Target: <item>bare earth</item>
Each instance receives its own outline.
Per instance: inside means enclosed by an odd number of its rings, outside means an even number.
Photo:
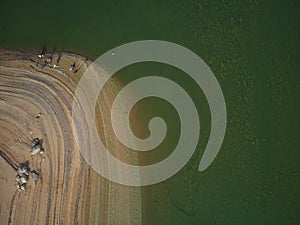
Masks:
[[[50,55],[45,55],[44,59],[39,59],[37,54],[3,50],[0,53],[0,168],[0,212],[1,224],[28,225],[39,224],[64,224],[68,225],[77,224],[141,224],[141,193],[139,187],[129,187],[115,184],[106,180],[92,170],[81,156],[74,141],[71,124],[71,111],[73,96],[76,86],[87,67],[92,61],[81,56],[69,53],[62,53],[58,68],[52,68],[58,57],[56,53],[44,69],[41,65]],[[108,117],[109,109],[114,93],[120,87],[116,82],[112,82],[112,88],[105,93],[105,100],[99,101],[97,112],[102,119],[97,121],[102,139],[106,140],[110,139],[106,144],[122,158],[122,154],[118,152],[118,142],[111,141],[111,129],[107,128],[104,118]],[[30,177],[24,192],[16,188],[16,169],[19,164],[28,161],[30,169],[39,171],[42,179],[34,180]],[[31,155],[30,152],[32,139],[37,137],[43,140],[44,154]],[[76,62],[77,73],[73,73],[68,67]]]

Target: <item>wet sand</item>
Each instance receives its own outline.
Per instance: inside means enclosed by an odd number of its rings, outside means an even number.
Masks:
[[[76,86],[87,67],[92,61],[87,58],[71,53],[62,52],[59,67],[53,68],[60,53],[55,53],[47,65],[43,69],[42,64],[51,54],[46,55],[41,60],[36,53],[0,50],[0,148],[1,152],[0,163],[0,203],[0,212],[1,224],[94,224],[141,224],[141,205],[140,188],[118,185],[108,181],[93,171],[81,156],[73,137],[71,122],[71,111],[73,96]],[[28,161],[30,169],[39,171],[42,179],[34,180],[30,177],[25,191],[17,190],[15,177],[17,173],[15,169],[20,163]],[[107,118],[114,92],[121,87],[114,81],[112,88],[108,88],[105,99],[100,101],[96,110],[101,118]],[[37,137],[43,140],[44,154],[30,155],[31,140]],[[105,140],[112,135],[103,119],[97,121],[102,133],[100,136]],[[106,145],[115,150],[117,155],[123,155],[117,151],[119,143],[109,140]],[[75,62],[76,74],[68,68]]]

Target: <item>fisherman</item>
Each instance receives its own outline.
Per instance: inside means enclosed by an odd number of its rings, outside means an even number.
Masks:
[[[44,61],[44,63],[42,65],[43,68],[45,68],[47,64],[47,61]]]
[[[59,67],[59,63],[62,56],[62,53],[60,52],[58,57],[56,61],[56,65],[55,63],[53,67],[55,67],[53,68]]]
[[[41,53],[39,53],[38,57],[40,58],[44,58],[44,55],[46,51],[46,46],[44,46]]]
[[[74,71],[75,69],[75,63],[76,65],[75,61],[70,67],[69,69],[70,71]]]
[[[48,62],[51,62],[54,56],[56,49],[57,48],[54,48],[52,53],[51,56],[50,55],[47,59]]]

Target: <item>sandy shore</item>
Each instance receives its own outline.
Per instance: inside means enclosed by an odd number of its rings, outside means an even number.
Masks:
[[[92,61],[85,57],[66,52],[50,54],[45,54],[44,58],[39,58],[37,54],[16,51],[0,50],[0,149],[1,153],[0,162],[0,200],[1,204],[0,209],[1,224],[68,224],[141,224],[141,204],[140,187],[128,187],[115,184],[104,179],[93,171],[81,156],[74,141],[71,125],[71,109],[74,91],[81,77],[88,66]],[[104,100],[100,100],[96,110],[102,120],[97,121],[103,140],[107,140],[107,146],[114,149],[117,155],[123,155],[117,151],[119,143],[110,139],[112,130],[108,128],[104,118],[108,117],[109,109],[116,90],[120,88],[119,83],[113,82],[111,87],[105,94]],[[28,161],[30,169],[39,171],[42,179],[34,180],[29,178],[25,191],[17,190],[15,177],[17,173],[15,169],[19,164]],[[44,154],[31,155],[30,152],[32,139],[37,137],[43,140]],[[71,71],[69,66],[75,64],[75,69]],[[54,67],[59,57],[58,67]],[[49,57],[49,62],[45,63]]]

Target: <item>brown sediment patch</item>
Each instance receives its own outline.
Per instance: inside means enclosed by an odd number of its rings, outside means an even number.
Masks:
[[[52,68],[59,54],[54,55],[51,61],[43,69],[42,65],[46,58],[41,60],[34,54],[7,50],[0,52],[0,146],[1,153],[0,162],[0,203],[0,217],[3,224],[122,224],[139,224],[141,220],[141,209],[140,188],[118,185],[108,181],[93,171],[81,156],[74,141],[71,123],[72,100],[78,82],[91,61],[81,56],[70,53],[62,53],[58,68]],[[30,169],[40,171],[42,178],[36,181],[30,178],[26,191],[17,190],[15,178],[16,172],[14,167],[23,161],[28,161]],[[30,155],[31,142],[34,137],[42,138],[45,151],[43,155]],[[107,97],[98,107],[100,115],[104,119],[109,113],[105,106],[111,105],[112,97]],[[105,128],[102,134],[104,139],[112,136],[111,131],[105,129],[107,121],[103,120],[97,125]],[[118,155],[123,154],[118,149],[118,142],[112,141],[106,146],[114,148]],[[79,71],[75,73],[68,68],[75,62]],[[117,91],[118,85],[112,83],[112,90]]]

